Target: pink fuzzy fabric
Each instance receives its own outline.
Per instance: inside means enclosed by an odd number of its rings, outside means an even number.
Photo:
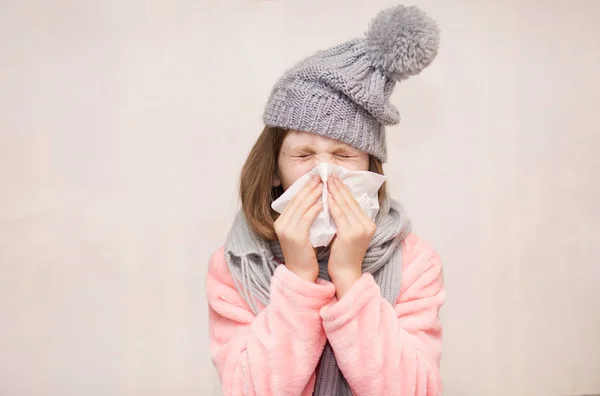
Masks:
[[[314,388],[316,367],[327,338],[332,346],[338,363],[355,396],[441,396],[441,384],[439,366],[441,355],[442,333],[438,312],[446,300],[440,259],[433,249],[412,233],[403,242],[403,267],[401,292],[395,306],[380,296],[379,287],[369,273],[364,274],[338,302],[335,296],[335,289],[332,283],[320,280],[316,283],[311,283],[298,277],[283,265],[277,267],[271,282],[270,303],[255,316],[235,287],[221,247],[211,256],[207,279],[211,350],[213,363],[217,369],[225,396],[286,396],[311,395]]]

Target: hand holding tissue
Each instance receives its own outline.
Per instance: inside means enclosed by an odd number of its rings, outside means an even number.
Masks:
[[[352,171],[345,168],[327,163],[321,163],[295,182],[277,199],[270,206],[279,213],[283,213],[290,201],[314,175],[319,175],[324,183],[322,195],[323,208],[317,216],[310,229],[310,240],[313,247],[320,247],[329,245],[337,231],[334,221],[329,210],[327,180],[332,174],[336,174],[343,183],[347,186],[358,203],[370,219],[374,221],[379,209],[378,191],[387,178],[380,174],[368,171]]]

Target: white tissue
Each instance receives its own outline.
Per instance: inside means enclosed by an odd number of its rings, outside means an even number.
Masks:
[[[310,229],[310,240],[313,247],[328,246],[336,233],[335,223],[329,211],[327,180],[330,175],[337,174],[341,181],[348,186],[353,196],[371,220],[374,220],[379,210],[378,190],[387,178],[380,174],[368,171],[352,171],[345,168],[327,163],[321,163],[295,182],[270,206],[279,213],[283,213],[290,201],[310,179],[313,175],[318,174],[324,182],[322,196],[323,208],[317,216]]]

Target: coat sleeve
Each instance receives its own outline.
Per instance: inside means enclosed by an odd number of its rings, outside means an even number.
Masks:
[[[211,256],[206,284],[209,312],[209,328],[212,360],[218,372],[224,396],[237,396],[272,395],[285,396],[312,395],[316,377],[314,373],[326,341],[319,310],[331,301],[335,293],[334,285],[327,282],[313,283],[300,278],[290,271],[283,264],[277,267],[271,281],[270,302],[255,316],[236,288],[226,263],[222,247]]]
[[[395,305],[382,298],[379,287],[370,274],[364,274],[339,301],[335,299],[321,310],[325,332],[332,346],[339,366],[356,396],[441,396],[441,383],[439,367],[441,355],[442,331],[438,313],[445,300],[445,295],[440,258],[433,249],[412,233],[403,242],[403,267],[401,293]]]

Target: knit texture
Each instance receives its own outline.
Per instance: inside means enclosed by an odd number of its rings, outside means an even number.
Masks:
[[[373,20],[365,38],[351,40],[309,56],[287,71],[276,83],[271,92],[264,111],[263,120],[265,124],[290,130],[310,132],[342,141],[374,156],[383,162],[387,162],[387,154],[385,126],[400,123],[399,111],[389,101],[396,83],[420,72],[431,63],[437,54],[439,42],[439,30],[435,22],[417,7],[396,6],[382,11]]]

